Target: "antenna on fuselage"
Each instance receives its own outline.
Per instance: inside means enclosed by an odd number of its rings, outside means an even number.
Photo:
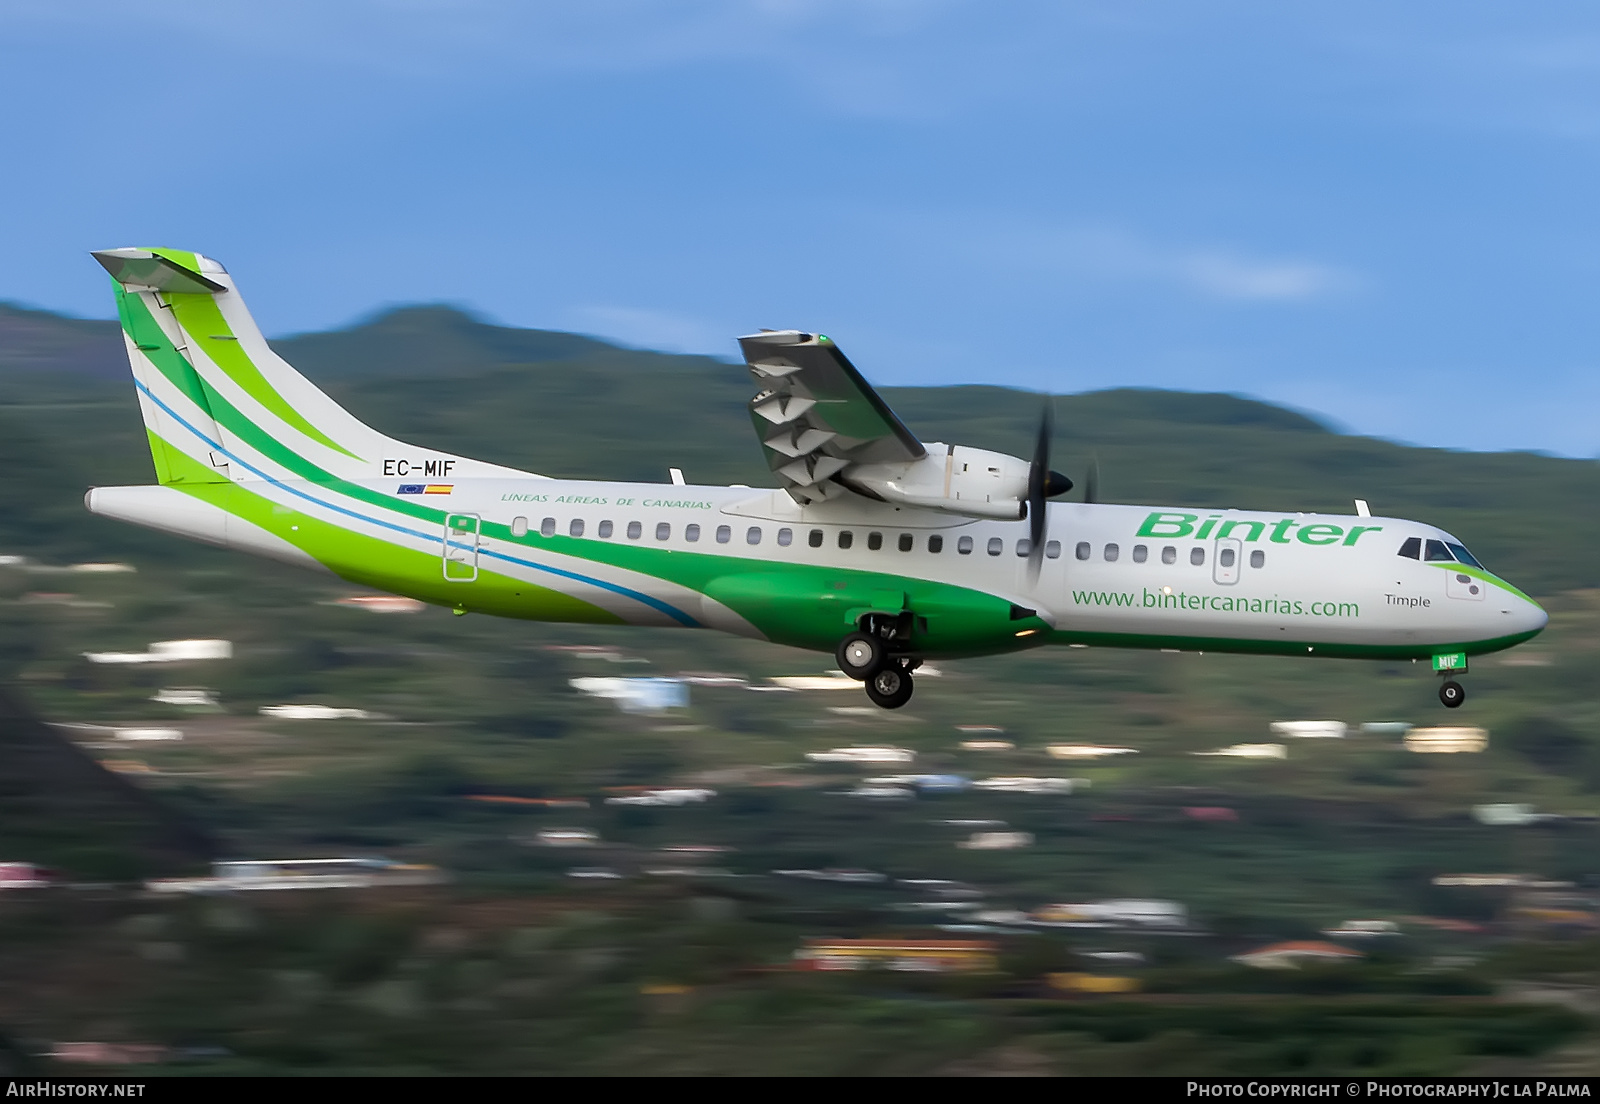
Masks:
[[[1355,499],[1354,502],[1356,509],[1357,516],[1364,517],[1372,517],[1367,500],[1361,499]]]
[[[676,467],[669,467],[669,473],[671,484],[681,486],[686,484],[685,478],[682,470]]]

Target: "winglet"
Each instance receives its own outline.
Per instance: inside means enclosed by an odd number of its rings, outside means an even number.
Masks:
[[[213,293],[227,290],[225,286],[203,275],[201,270],[224,271],[220,265],[195,253],[168,249],[123,248],[91,252],[95,258],[117,282],[128,288],[183,293]]]

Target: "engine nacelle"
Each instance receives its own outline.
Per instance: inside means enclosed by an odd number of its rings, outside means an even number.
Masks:
[[[911,462],[856,465],[847,471],[840,481],[889,502],[937,510],[958,515],[1017,521],[1026,516],[1030,463],[1015,456],[968,447],[929,443],[925,457]]]

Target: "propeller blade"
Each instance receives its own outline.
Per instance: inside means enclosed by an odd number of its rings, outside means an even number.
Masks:
[[[1044,401],[1029,474],[1028,489],[1029,550],[1028,559],[1028,576],[1031,584],[1037,582],[1042,566],[1046,533],[1046,500],[1062,478],[1049,469],[1049,454],[1053,428],[1053,405],[1047,395]]]
[[[1099,466],[1097,455],[1092,459],[1085,478],[1085,489],[1084,502],[1092,504],[1098,502]]]

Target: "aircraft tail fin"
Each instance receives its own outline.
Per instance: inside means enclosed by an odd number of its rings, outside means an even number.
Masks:
[[[121,324],[160,483],[165,485],[267,479],[362,478],[380,474],[381,457],[401,445],[359,421],[283,360],[267,344],[221,263],[181,249],[129,249],[99,250],[92,255],[112,276]]]

